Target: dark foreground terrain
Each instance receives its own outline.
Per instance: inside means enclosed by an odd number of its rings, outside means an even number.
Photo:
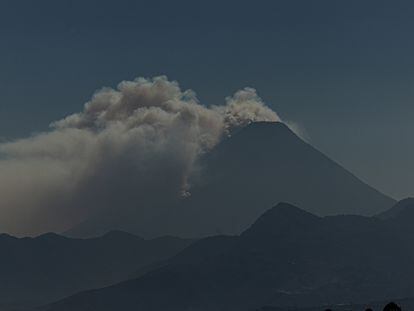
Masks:
[[[48,303],[83,290],[105,286],[128,279],[146,266],[166,259],[180,251],[190,244],[190,240],[167,237],[151,240],[146,240],[130,234],[118,231],[112,231],[103,236],[89,239],[73,239],[51,233],[34,238],[18,238],[7,235],[0,235],[0,310],[13,310],[19,307],[26,307]]]
[[[330,310],[337,311],[364,311],[368,309],[372,309],[374,311],[383,311],[384,307],[391,303],[397,304],[397,306],[401,308],[402,311],[413,310],[414,308],[414,299],[397,299],[393,301],[380,301],[370,302],[362,304],[351,304],[333,305],[329,305],[314,307],[296,309],[273,307],[263,307],[255,311],[317,311]]]
[[[341,305],[344,309],[351,305],[365,304],[370,301],[380,301],[414,296],[414,229],[412,225],[414,218],[414,205],[409,204],[388,216],[376,217],[346,216],[319,217],[288,204],[282,203],[263,214],[253,225],[239,236],[217,236],[199,240],[169,260],[167,264],[138,278],[105,288],[83,292],[44,307],[47,311],[82,311],[91,310],[110,311],[121,310],[172,311],[195,310],[203,311],[212,310],[256,310],[267,306],[264,310],[278,310],[297,309],[313,306]]]

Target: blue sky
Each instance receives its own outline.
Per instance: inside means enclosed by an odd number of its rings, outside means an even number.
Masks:
[[[115,86],[119,81],[140,76],[148,77],[164,74],[180,83],[182,87],[195,90],[202,103],[221,104],[225,98],[244,86],[255,87],[262,98],[284,119],[297,123],[304,129],[312,144],[342,164],[371,185],[396,198],[414,196],[414,147],[413,142],[414,118],[414,42],[412,38],[414,27],[414,4],[410,1],[207,1],[200,3],[193,1],[67,1],[3,1],[0,6],[0,137],[9,140],[46,130],[49,123],[71,113],[79,111],[95,90],[103,86]]]

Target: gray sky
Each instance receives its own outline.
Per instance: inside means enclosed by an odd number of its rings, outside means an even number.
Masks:
[[[103,86],[115,86],[119,81],[140,76],[149,77],[162,74],[179,81],[182,87],[194,89],[203,103],[222,104],[223,98],[246,86],[255,87],[262,98],[283,118],[296,123],[304,129],[312,144],[378,189],[398,199],[414,194],[414,147],[412,138],[414,131],[414,65],[413,56],[414,4],[410,1],[227,1],[206,1],[201,4],[196,1],[94,1],[6,1],[0,1],[0,137],[7,140],[46,130],[50,122],[79,111],[95,90]]]

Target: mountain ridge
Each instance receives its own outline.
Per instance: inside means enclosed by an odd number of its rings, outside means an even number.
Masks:
[[[403,213],[408,211],[410,210],[414,210],[414,198],[409,197],[399,201],[391,208],[377,215],[377,217],[378,217],[382,219],[386,219],[398,217]]]
[[[265,305],[283,308],[302,308],[318,305],[333,305],[383,300],[389,298],[414,297],[414,269],[412,265],[414,250],[407,249],[414,236],[414,232],[408,233],[397,226],[395,222],[374,217],[358,216],[315,216],[284,202],[263,214],[253,225],[239,236],[215,236],[199,240],[171,258],[166,264],[135,279],[109,287],[81,293],[47,306],[42,310],[53,311],[82,311],[91,310],[112,311],[121,309],[125,311],[140,309],[153,311],[206,310],[227,310],[234,311],[255,310]],[[249,234],[249,230],[257,231],[257,226],[268,228],[270,223],[275,223],[275,229],[283,222],[290,223],[295,230],[268,231],[259,229],[259,234]]]
[[[16,237],[6,234],[0,234],[0,248],[2,252],[0,259],[0,310],[7,310],[28,307],[49,302],[83,290],[105,286],[125,280],[138,270],[155,263],[165,260],[185,248],[194,241],[168,237],[163,237],[152,240],[146,240],[132,234],[119,231],[113,231],[102,236],[89,239],[74,239],[51,232],[34,237]]]

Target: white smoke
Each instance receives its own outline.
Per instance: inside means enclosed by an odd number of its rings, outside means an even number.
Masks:
[[[81,221],[96,210],[110,206],[121,208],[140,208],[157,196],[172,196],[189,192],[188,178],[192,173],[198,157],[215,146],[223,136],[235,129],[255,121],[280,121],[278,115],[264,104],[253,88],[246,88],[227,98],[225,104],[220,106],[207,106],[200,104],[193,91],[182,91],[177,83],[163,76],[150,79],[139,78],[133,81],[122,81],[116,89],[106,88],[97,91],[81,112],[52,123],[52,130],[29,138],[0,144],[0,231],[19,235],[26,234],[36,234],[47,231],[61,231]]]

